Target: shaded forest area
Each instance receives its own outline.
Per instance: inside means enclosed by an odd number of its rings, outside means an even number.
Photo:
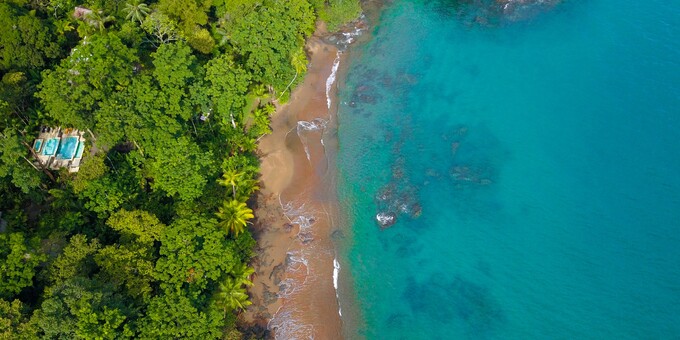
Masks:
[[[357,0],[163,0],[142,2],[131,0],[1,0],[0,9],[0,339],[104,339],[137,338],[150,339],[241,338],[235,326],[238,311],[249,306],[247,291],[253,271],[249,266],[255,244],[247,226],[254,213],[246,204],[258,188],[257,139],[271,131],[269,125],[275,102],[285,101],[292,88],[303,79],[307,63],[303,44],[320,18],[333,30],[358,16],[361,10]],[[86,154],[78,172],[54,171],[34,162],[32,144],[42,126],[71,128],[86,132]]]

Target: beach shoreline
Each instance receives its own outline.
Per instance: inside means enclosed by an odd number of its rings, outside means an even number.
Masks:
[[[256,222],[252,229],[258,245],[254,266],[256,271],[250,293],[253,304],[241,316],[241,322],[247,326],[246,331],[259,336],[282,338],[341,338],[342,326],[334,279],[336,252],[331,236],[337,228],[338,205],[335,190],[335,171],[333,159],[337,145],[334,135],[336,130],[337,99],[335,78],[342,55],[337,47],[324,41],[324,33],[322,28],[308,40],[306,47],[310,60],[305,80],[292,92],[290,101],[279,108],[272,120],[272,133],[261,139],[258,151],[261,159],[261,189],[257,196],[255,208]]]
[[[257,149],[261,162],[260,190],[254,203],[256,221],[251,229],[257,242],[257,255],[253,264],[256,272],[249,292],[253,303],[239,318],[240,329],[246,334],[261,338],[300,338],[341,339],[362,327],[362,317],[357,303],[350,272],[341,266],[344,262],[339,252],[348,247],[352,239],[351,222],[342,212],[337,191],[338,111],[339,103],[338,88],[342,87],[349,69],[350,47],[370,40],[369,23],[376,23],[384,3],[380,0],[368,0],[363,3],[364,15],[338,32],[329,33],[323,23],[319,23],[313,36],[308,39],[305,47],[309,61],[304,81],[293,90],[289,102],[278,107],[272,119],[272,133],[262,138]]]

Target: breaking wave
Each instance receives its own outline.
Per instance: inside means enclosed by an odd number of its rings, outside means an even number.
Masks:
[[[339,67],[340,61],[341,52],[337,52],[337,54],[332,67],[331,73],[327,79],[326,82],[326,90],[327,106],[330,111],[331,107],[332,102],[330,93],[333,85],[335,83],[337,75],[337,71]]]
[[[319,132],[322,136],[326,129],[328,125],[328,121],[324,119],[320,118],[316,118],[311,121],[298,121],[295,129],[298,136],[300,140],[303,145],[307,159],[311,162],[311,155],[309,150],[308,137],[307,135],[311,132]],[[322,146],[326,147],[323,142],[323,138],[321,137],[320,139]]]

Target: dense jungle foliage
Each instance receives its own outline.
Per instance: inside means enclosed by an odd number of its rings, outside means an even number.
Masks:
[[[274,110],[273,102],[284,100],[305,72],[307,61],[303,46],[320,18],[333,29],[359,15],[358,0],[145,0],[0,0],[0,339],[106,339],[133,338],[154,339],[239,338],[234,325],[238,311],[249,306],[247,291],[253,269],[248,267],[256,243],[247,228],[253,212],[246,204],[258,187],[257,139],[270,131],[269,120]],[[85,131],[87,149],[78,173],[51,170],[34,163],[30,149],[42,126],[73,128]]]

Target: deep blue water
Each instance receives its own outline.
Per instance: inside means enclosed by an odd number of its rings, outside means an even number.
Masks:
[[[351,333],[373,339],[487,338],[492,339],[663,339],[680,337],[680,2],[656,0],[626,2],[610,0],[567,1],[551,11],[522,22],[491,21],[492,25],[478,24],[468,18],[472,9],[446,10],[445,1],[429,2],[397,0],[385,10],[370,42],[353,48],[346,85],[340,89],[339,136],[340,197],[352,231],[344,245],[341,261],[351,279],[364,323]],[[397,224],[382,231],[374,218],[379,211],[397,213]]]

